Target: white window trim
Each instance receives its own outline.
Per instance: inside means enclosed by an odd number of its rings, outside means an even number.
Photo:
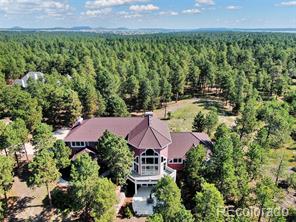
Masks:
[[[140,155],[139,161],[141,168],[140,166],[140,171],[141,175],[146,175],[141,171],[143,171],[143,167],[156,167],[157,165],[158,169],[157,174],[154,175],[158,175],[160,172],[161,163],[159,162],[161,161],[160,157],[160,153],[159,153],[154,149],[148,148],[150,149],[145,149]],[[143,164],[142,161],[143,158],[156,158],[157,156],[158,162],[157,164],[153,163],[155,164],[146,164],[148,163]],[[144,152],[145,154],[147,150],[151,150],[157,155],[151,156],[143,156]],[[149,176],[148,174],[147,176]]]
[[[77,148],[85,147],[86,146],[86,142],[82,141],[74,141],[72,142],[71,143],[71,147],[79,147]],[[77,143],[80,143],[80,145],[75,144]]]

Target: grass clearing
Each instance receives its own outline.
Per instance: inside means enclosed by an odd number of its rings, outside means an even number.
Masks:
[[[281,148],[277,149],[271,149],[268,156],[269,160],[269,162],[266,166],[270,165],[275,166],[279,164],[279,161],[282,156],[284,156],[284,160],[287,161],[288,165],[289,168],[296,167],[296,158],[295,160],[296,154],[296,143],[291,141]]]
[[[218,112],[219,118],[219,123],[224,123],[230,127],[234,125],[237,117],[231,114],[231,107],[227,106],[221,101],[217,98],[211,97],[202,97],[200,98],[188,99],[180,101],[177,103],[170,103],[167,108],[167,112],[171,112],[171,118],[167,121],[171,131],[176,132],[192,131],[192,125],[194,118],[199,111],[205,112],[206,113],[215,108]],[[153,111],[158,118],[164,118],[164,108]]]

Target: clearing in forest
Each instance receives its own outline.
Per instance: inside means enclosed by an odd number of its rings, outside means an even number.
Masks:
[[[170,119],[167,120],[171,131],[177,132],[188,131],[192,131],[192,125],[194,118],[199,111],[208,112],[212,109],[216,109],[218,111],[219,119],[219,123],[224,123],[230,127],[234,125],[237,117],[231,113],[231,106],[225,106],[225,103],[215,97],[200,97],[198,98],[194,98],[182,100],[178,102],[172,102],[168,104],[167,108],[167,112],[171,113]],[[166,109],[162,108],[154,111],[154,115],[161,119],[164,118],[165,110]]]

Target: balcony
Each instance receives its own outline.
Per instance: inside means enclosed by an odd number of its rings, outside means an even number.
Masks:
[[[175,181],[176,177],[176,170],[173,169],[169,167],[166,167],[162,174],[150,176],[148,175],[141,175],[137,173],[134,171],[133,170],[129,176],[129,179],[133,182],[139,184],[155,184],[164,176],[171,176]]]

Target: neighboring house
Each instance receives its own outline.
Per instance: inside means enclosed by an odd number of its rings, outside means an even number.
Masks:
[[[15,80],[14,83],[15,84],[22,86],[24,88],[26,88],[28,85],[28,81],[30,78],[34,80],[43,79],[44,79],[44,74],[40,72],[28,72],[25,76],[20,79]]]
[[[120,118],[116,117],[96,118],[85,120],[80,120],[69,133],[64,140],[68,146],[72,148],[74,152],[78,152],[86,148],[95,148],[100,138],[106,129],[116,135],[121,136],[126,139],[130,147],[134,153],[134,160],[132,172],[127,178],[135,184],[135,193],[139,187],[155,185],[164,175],[170,175],[175,181],[176,177],[176,170],[182,170],[186,153],[193,147],[199,144],[202,144],[208,147],[212,144],[207,134],[203,133],[182,132],[180,133],[170,133],[167,124],[149,114],[144,117],[134,117]]]

